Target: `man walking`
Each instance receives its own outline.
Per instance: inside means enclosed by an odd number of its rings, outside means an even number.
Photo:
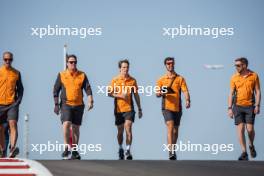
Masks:
[[[109,87],[108,94],[109,96],[114,98],[114,104],[115,124],[117,127],[118,132],[117,137],[118,142],[119,146],[119,159],[122,160],[124,159],[123,138],[124,128],[126,132],[126,150],[125,154],[128,161],[133,159],[131,152],[132,136],[132,125],[135,118],[135,114],[132,95],[134,95],[135,100],[138,108],[138,117],[141,118],[142,116],[142,111],[140,103],[140,98],[138,94],[138,87],[135,78],[129,75],[129,61],[127,59],[119,61],[118,66],[120,71],[119,75],[112,79],[111,84]]]
[[[89,83],[88,79],[85,73],[77,69],[77,57],[74,55],[68,55],[66,60],[67,62],[67,69],[59,73],[56,81],[54,87],[54,92],[53,90],[55,106],[54,111],[57,115],[61,112],[61,119],[63,127],[63,133],[64,139],[65,149],[62,155],[63,159],[69,159],[69,155],[71,154],[70,149],[70,128],[72,128],[72,144],[73,148],[75,148],[72,152],[71,159],[81,159],[76,147],[78,146],[80,131],[80,126],[81,126],[84,109],[83,94],[83,89],[88,97],[88,110],[93,109],[93,99],[91,87]],[[59,103],[59,93],[61,100]]]
[[[183,92],[185,99],[186,104],[185,106],[187,109],[190,108],[190,97],[186,82],[184,78],[175,72],[174,68],[175,62],[175,61],[173,57],[168,57],[164,59],[164,64],[167,70],[166,74],[160,78],[157,82],[157,86],[159,87],[159,91],[156,93],[157,97],[162,97],[162,111],[167,128],[167,136],[169,152],[169,159],[172,160],[176,160],[177,158],[175,150],[175,145],[177,142],[180,122],[182,114],[181,95],[182,91]]]
[[[232,76],[230,84],[230,92],[228,100],[228,114],[230,118],[234,118],[237,129],[238,136],[240,145],[241,145],[242,153],[238,159],[239,160],[248,160],[248,156],[246,147],[245,130],[246,129],[248,134],[249,142],[249,147],[250,153],[252,158],[255,158],[257,155],[254,144],[255,133],[254,126],[255,116],[260,113],[260,104],[261,98],[260,83],[258,75],[254,72],[248,69],[248,60],[242,57],[235,60],[235,65],[237,73]]]
[[[10,152],[9,157],[12,158],[16,157],[19,153],[19,149],[16,145],[18,136],[18,129],[17,125],[19,113],[19,106],[22,100],[24,88],[22,83],[21,76],[19,71],[12,67],[13,58],[13,54],[10,52],[3,52],[3,58],[4,64],[0,68],[0,157],[4,156],[3,152],[7,146],[5,146],[5,128],[3,124],[8,123],[9,128],[10,140]]]

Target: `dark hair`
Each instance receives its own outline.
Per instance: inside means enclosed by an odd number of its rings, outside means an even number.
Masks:
[[[10,51],[6,51],[3,53],[3,57],[5,54],[9,54],[13,60],[13,53],[9,52]]]
[[[243,57],[235,59],[235,62],[239,61],[246,65],[247,66],[248,66],[248,62],[247,58]]]
[[[72,54],[66,56],[66,59],[67,63],[70,57],[71,59],[71,57],[75,59],[77,62],[77,58],[76,55]]]
[[[164,60],[164,64],[165,66],[167,61],[171,61],[171,59],[174,63],[175,59],[172,57],[166,57]]]
[[[118,67],[121,68],[122,64],[123,63],[127,63],[129,68],[129,64],[130,65],[128,60],[126,59],[123,60],[120,60],[118,63]]]

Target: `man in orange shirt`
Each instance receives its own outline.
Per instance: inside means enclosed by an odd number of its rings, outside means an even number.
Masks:
[[[177,158],[174,145],[177,143],[179,127],[182,114],[181,95],[182,91],[183,92],[185,99],[186,104],[185,106],[187,109],[190,108],[190,97],[186,82],[184,78],[175,72],[174,67],[175,63],[174,58],[170,57],[166,57],[164,61],[164,64],[168,72],[157,81],[157,86],[159,87],[159,91],[156,93],[157,97],[162,97],[162,111],[165,121],[167,128],[167,136],[169,152],[169,159],[172,160],[176,160]]]
[[[5,137],[4,132],[5,134],[5,132],[3,124],[8,123],[10,131],[10,152],[9,156],[10,158],[14,158],[18,153],[19,155],[19,148],[15,146],[17,142],[18,132],[17,126],[19,111],[19,106],[22,100],[24,88],[22,83],[21,76],[19,71],[12,67],[13,58],[13,54],[10,52],[4,52],[3,54],[3,58],[4,64],[0,68],[0,155],[3,155],[3,151],[5,144],[4,145]]]
[[[54,112],[58,115],[61,110],[61,120],[63,125],[64,143],[66,145],[65,150],[62,155],[63,159],[68,159],[71,152],[69,151],[70,143],[69,139],[70,133],[70,128],[72,128],[72,146],[75,147],[78,145],[79,139],[80,127],[82,122],[82,118],[84,110],[83,93],[83,89],[88,97],[88,110],[93,109],[93,99],[91,87],[89,83],[88,79],[85,73],[77,69],[77,57],[74,55],[68,55],[67,58],[67,69],[59,73],[57,79],[55,83],[53,92],[55,105]],[[81,158],[77,150],[72,151],[71,159],[81,159]],[[59,93],[61,100],[59,103]]]
[[[230,92],[228,100],[228,114],[230,118],[234,118],[235,122],[235,125],[237,125],[237,129],[239,141],[242,149],[242,153],[238,159],[239,160],[248,160],[248,156],[246,148],[245,131],[245,127],[247,131],[249,139],[249,146],[251,157],[255,158],[257,155],[254,145],[255,132],[254,127],[255,115],[260,113],[260,102],[261,98],[260,83],[258,75],[254,72],[248,69],[248,60],[245,58],[239,58],[235,60],[235,65],[237,73],[232,76],[230,84]]]
[[[126,134],[126,150],[125,154],[128,161],[133,159],[131,152],[132,136],[132,124],[135,118],[135,114],[132,95],[134,95],[135,100],[138,107],[138,115],[140,119],[142,116],[142,111],[140,103],[140,98],[138,94],[138,88],[137,83],[135,79],[129,75],[129,61],[127,59],[119,61],[118,66],[120,70],[120,74],[114,78],[112,80],[108,90],[108,96],[112,97],[114,98],[115,108],[114,112],[115,116],[115,124],[117,127],[118,132],[117,137],[118,142],[119,146],[119,159],[122,160],[124,159],[124,152],[122,144],[123,144],[123,133],[125,128]]]

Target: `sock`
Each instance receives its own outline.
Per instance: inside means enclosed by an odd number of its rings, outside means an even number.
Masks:
[[[126,148],[127,152],[128,150],[129,152],[131,145],[127,145]]]

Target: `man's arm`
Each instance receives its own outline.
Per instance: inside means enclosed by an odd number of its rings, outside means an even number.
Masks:
[[[234,114],[233,113],[232,107],[234,102],[233,103],[234,92],[235,94],[235,89],[233,88],[231,88],[228,98],[228,116],[231,118],[233,118]]]
[[[233,80],[233,76],[230,81],[230,92],[228,98],[228,115],[231,119],[232,117],[233,119],[234,115],[232,108],[234,103],[233,100],[234,102],[234,97],[236,89],[235,82]]]
[[[109,91],[108,96],[114,98],[119,98],[126,99],[126,97],[127,97],[125,93],[119,94],[111,92],[110,93]]]
[[[19,72],[19,78],[18,78],[16,87],[17,91],[17,98],[16,103],[19,104],[21,103],[23,96],[24,88],[22,82],[21,74]]]
[[[136,93],[135,91],[134,95],[136,103],[138,108],[139,118],[141,118],[143,114],[142,115],[142,110],[140,101],[140,97],[137,91]]]
[[[107,89],[108,93],[107,91],[109,97],[115,98],[119,98],[126,99],[127,96],[126,93],[120,93],[122,94],[115,93],[115,89],[114,91],[115,87],[115,82],[116,81],[112,80],[110,86],[108,86],[108,91]]]
[[[158,98],[163,96],[162,88],[162,84],[161,80],[158,80],[156,84],[156,88],[157,87],[159,88],[154,90],[156,90],[156,97],[158,97]]]
[[[190,102],[191,104],[189,91],[185,91],[183,92],[184,94],[186,105],[187,110],[189,108],[190,108],[191,105]]]
[[[61,88],[61,82],[60,73],[59,73],[55,82],[53,90],[54,104],[55,102],[54,112],[58,115],[60,110],[59,103],[59,95]]]
[[[86,75],[85,76],[84,82],[83,84],[83,88],[85,91],[88,97],[88,110],[91,110],[93,107],[94,102],[93,99],[92,91],[91,86],[88,79]]]
[[[257,80],[255,88],[255,107],[254,112],[255,114],[259,114],[260,113],[260,109],[261,97],[261,93],[259,80],[257,77]]]
[[[186,82],[184,78],[182,78],[181,85],[181,90],[182,90],[184,94],[185,100],[186,105],[185,106],[187,109],[190,108],[191,104],[190,103],[190,96],[188,88]]]

